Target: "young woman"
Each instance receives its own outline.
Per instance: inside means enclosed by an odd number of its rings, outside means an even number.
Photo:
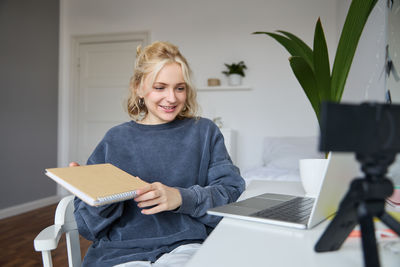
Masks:
[[[207,209],[235,201],[244,190],[244,181],[239,172],[238,168],[233,165],[225,147],[223,137],[217,126],[210,120],[196,117],[197,107],[196,94],[191,81],[191,72],[186,60],[181,54],[176,46],[166,42],[155,42],[142,50],[138,49],[134,72],[130,86],[131,95],[128,102],[128,111],[133,120],[110,129],[89,158],[87,164],[111,163],[125,171],[150,183],[137,191],[138,196],[133,200],[93,208],[75,197],[75,215],[80,234],[93,242],[84,259],[84,266],[183,266],[221,219],[206,214]]]

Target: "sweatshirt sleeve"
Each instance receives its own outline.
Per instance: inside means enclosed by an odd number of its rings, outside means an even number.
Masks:
[[[74,213],[78,228],[79,233],[84,237],[89,240],[94,241],[106,236],[108,231],[112,225],[116,220],[120,218],[123,212],[124,202],[115,203],[96,207],[91,206],[87,204],[81,200],[75,196],[74,203],[75,208]],[[106,143],[102,141],[97,147],[93,153],[88,160],[86,165],[106,163],[105,162],[107,146]]]
[[[244,179],[241,177],[239,169],[232,163],[225,146],[223,137],[218,129],[215,141],[211,142],[210,151],[210,164],[208,165],[207,176],[207,181],[205,186],[195,185],[188,188],[178,188],[182,197],[182,204],[176,212],[184,213],[196,218],[203,223],[211,227],[215,227],[222,217],[209,215],[206,213],[208,209],[236,201],[242,192],[244,191],[245,185]]]

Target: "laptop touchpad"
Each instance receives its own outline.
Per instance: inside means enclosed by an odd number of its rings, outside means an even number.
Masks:
[[[283,202],[284,201],[271,199],[253,198],[249,198],[249,199],[241,201],[234,203],[232,203],[234,206],[245,207],[256,209],[264,209],[272,207],[277,205]]]

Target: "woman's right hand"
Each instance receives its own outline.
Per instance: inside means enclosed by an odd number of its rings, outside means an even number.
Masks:
[[[70,162],[69,165],[69,167],[81,166],[76,162]]]

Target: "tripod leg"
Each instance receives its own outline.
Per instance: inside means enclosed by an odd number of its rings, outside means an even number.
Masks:
[[[400,226],[399,222],[395,220],[392,216],[385,212],[380,216],[380,218],[382,221],[384,223],[390,228],[394,231],[400,236]]]
[[[338,212],[324,232],[316,244],[314,248],[315,252],[321,252],[334,251],[339,249],[347,237],[354,228],[358,222],[356,216],[354,208],[348,206],[346,207],[342,207]]]
[[[361,237],[362,241],[363,251],[364,262],[366,267],[379,267],[379,257],[376,244],[375,230],[374,227],[373,218],[368,212],[368,208],[365,203],[361,203],[358,208],[359,222],[362,236]]]

